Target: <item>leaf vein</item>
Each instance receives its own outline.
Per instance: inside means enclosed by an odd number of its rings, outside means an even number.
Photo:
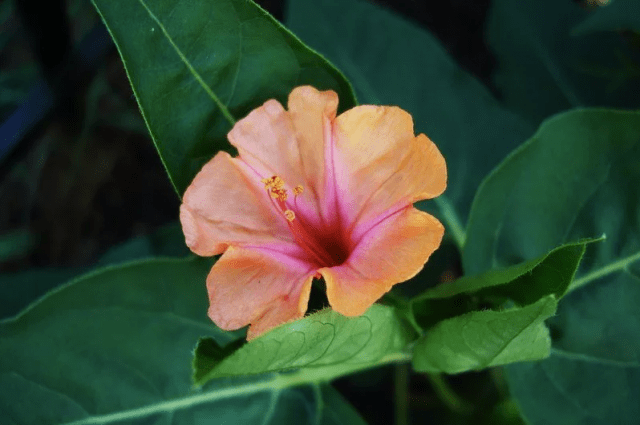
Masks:
[[[188,69],[191,74],[214,102],[220,110],[223,115],[232,126],[236,123],[235,119],[227,108],[204,80],[181,50],[177,45],[163,24],[155,14],[153,13],[144,0],[138,0],[141,5],[145,8],[150,17],[154,20],[161,30],[174,50]]]
[[[568,291],[572,291],[588,284],[610,274],[620,271],[625,271],[630,274],[628,268],[628,266],[640,260],[640,249],[637,252],[621,259],[608,263],[605,265],[594,270],[578,279],[574,280],[570,286]]]

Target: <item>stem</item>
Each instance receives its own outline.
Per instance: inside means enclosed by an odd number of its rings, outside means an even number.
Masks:
[[[448,199],[441,195],[433,200],[436,204],[442,213],[442,217],[448,226],[446,230],[450,231],[454,241],[458,248],[460,249],[464,246],[466,238],[465,227],[462,223],[455,209]]]
[[[409,377],[408,364],[397,364],[394,368],[395,403],[395,425],[409,425],[408,393]]]
[[[460,415],[468,415],[473,412],[473,406],[469,403],[459,397],[449,385],[441,373],[434,373],[432,374],[426,374],[436,394],[441,401],[453,412]]]

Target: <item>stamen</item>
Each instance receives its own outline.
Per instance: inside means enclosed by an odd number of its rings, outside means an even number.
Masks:
[[[261,179],[261,182],[265,185],[265,189],[269,190],[273,185],[273,178],[276,176],[269,178],[265,178]]]
[[[261,179],[261,182],[265,184],[265,188],[267,189],[271,189],[273,188],[278,189],[282,189],[284,185],[284,184],[283,180],[279,177],[275,175],[273,177]]]
[[[303,216],[297,217],[293,209],[297,209],[297,196],[303,192],[303,185],[298,185],[292,189],[294,196],[293,205],[289,205],[292,209],[285,202],[288,198],[287,189],[284,188],[285,184],[283,180],[276,175],[271,176],[273,177],[261,179],[267,192],[272,200],[273,205],[282,213],[297,244],[302,248],[320,265],[325,265],[336,264],[336,260],[332,256],[322,245],[322,242],[317,240],[312,227],[307,223]]]
[[[265,189],[270,193],[270,195],[273,199],[277,199],[283,202],[287,200],[288,196],[287,191],[284,187],[284,181],[278,176],[274,175],[273,177],[261,179],[261,182],[265,185]]]
[[[283,202],[287,200],[288,196],[286,189],[271,189],[271,196],[273,199],[277,199]]]

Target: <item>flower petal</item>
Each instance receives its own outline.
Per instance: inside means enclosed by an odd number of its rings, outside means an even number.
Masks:
[[[334,125],[334,163],[341,213],[348,223],[369,220],[390,209],[397,209],[423,199],[435,198],[445,190],[447,177],[445,160],[433,142],[424,133],[415,137],[411,115],[399,108],[394,107],[363,105],[347,111],[336,118]]]
[[[232,247],[228,248],[211,270],[207,278],[207,286],[210,302],[208,315],[221,329],[234,330],[251,324],[247,337],[251,339],[280,324],[301,318],[306,312],[315,269],[308,264],[283,254],[258,248],[247,249]]]
[[[288,111],[276,100],[270,100],[251,112],[248,116],[237,122],[228,135],[229,141],[238,149],[240,158],[259,174],[261,178],[279,175],[290,188],[301,185],[313,195],[316,200],[321,199],[324,182],[324,153],[325,138],[330,136],[330,123],[335,118],[338,102],[337,94],[332,91],[321,92],[310,86],[302,86],[293,90],[289,96]]]
[[[229,244],[246,244],[273,243],[292,244],[293,240],[284,218],[275,209],[271,203],[262,183],[248,175],[251,171],[243,169],[244,165],[224,152],[220,152],[202,168],[184,194],[180,212],[180,218],[187,245],[195,253],[202,256],[210,256],[222,253]]]
[[[445,229],[440,222],[432,216],[412,207],[408,207],[396,212],[382,221],[365,233],[346,262],[338,267],[320,269],[319,273],[325,278],[328,300],[333,309],[346,316],[353,316],[362,314],[377,300],[395,284],[410,279],[420,271],[430,256],[439,246]]]

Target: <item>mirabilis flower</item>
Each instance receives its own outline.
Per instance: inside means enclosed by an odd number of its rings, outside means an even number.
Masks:
[[[288,111],[276,99],[268,101],[235,124],[227,137],[239,152],[237,158],[221,151],[202,168],[184,194],[180,217],[187,244],[194,253],[203,256],[223,254],[210,271],[206,281],[210,301],[209,316],[221,329],[232,330],[251,324],[246,338],[254,338],[280,324],[301,318],[306,312],[313,278],[324,278],[329,303],[334,310],[346,316],[361,315],[394,285],[416,275],[440,244],[445,229],[437,219],[413,207],[413,202],[438,196],[446,188],[446,167],[444,159],[434,143],[424,134],[414,135],[412,116],[398,107],[358,105],[336,117],[338,98],[334,91],[321,92],[309,86],[293,89],[288,100]]]

